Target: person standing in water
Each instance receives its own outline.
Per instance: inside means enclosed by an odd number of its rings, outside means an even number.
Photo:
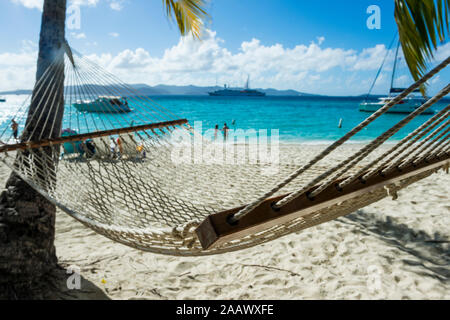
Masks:
[[[224,125],[224,126],[222,130],[223,132],[224,137],[224,141],[227,141],[229,128],[225,122]]]
[[[219,125],[217,124],[215,125],[214,134],[214,141],[217,141],[217,138],[219,129]]]
[[[123,141],[122,137],[119,136],[117,139],[117,142],[116,143],[118,147],[119,151],[119,157],[124,153],[123,146]]]
[[[19,126],[17,122],[13,119],[12,118],[11,124],[11,128],[13,131],[13,135],[16,141],[18,138],[18,128]]]
[[[117,155],[117,145],[113,137],[110,137],[110,150],[112,159],[115,159]]]

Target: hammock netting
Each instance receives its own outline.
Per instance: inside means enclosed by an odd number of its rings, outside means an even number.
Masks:
[[[417,174],[372,190],[356,197],[328,205],[315,211],[207,248],[200,243],[195,230],[206,218],[217,213],[238,208],[230,223],[238,221],[250,213],[266,199],[286,195],[274,205],[274,210],[290,203],[313,187],[312,199],[338,180],[340,189],[358,179],[384,174],[421,161],[448,160],[449,149],[450,109],[448,105],[429,117],[423,116],[423,123],[401,140],[385,149],[379,147],[406,124],[447,94],[450,89],[449,85],[415,112],[405,116],[403,120],[371,142],[361,146],[357,152],[349,157],[340,152],[341,145],[443,68],[450,62],[449,57],[426,77],[409,88],[397,99],[380,109],[334,144],[319,150],[308,159],[292,159],[282,153],[277,164],[252,158],[249,143],[235,144],[213,143],[194,130],[189,123],[115,77],[77,52],[66,49],[59,53],[35,86],[33,93],[17,112],[13,119],[18,123],[20,136],[16,141],[10,128],[11,118],[2,125],[0,160],[46,198],[68,214],[104,236],[138,249],[172,255],[203,255],[221,253],[250,247],[324,222],[354,211],[387,196],[386,186],[391,193],[431,174],[448,162]],[[332,159],[333,167],[324,165],[324,159]],[[199,151],[204,161],[195,162],[195,158]],[[59,135],[50,139],[49,133],[57,130]],[[99,112],[90,112],[85,108],[97,108]],[[177,161],[187,156],[193,161]],[[62,125],[57,121],[63,112]],[[204,156],[212,158],[210,163],[204,160]],[[278,170],[270,172],[275,164]]]

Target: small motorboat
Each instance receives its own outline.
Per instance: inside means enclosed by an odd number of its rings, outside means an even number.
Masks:
[[[0,97],[0,102],[6,102],[6,99],[4,97]]]
[[[125,97],[115,96],[100,96],[94,100],[90,100],[78,101],[72,105],[77,109],[77,110],[81,112],[100,113],[124,113],[131,112],[131,108],[129,107],[127,99]]]

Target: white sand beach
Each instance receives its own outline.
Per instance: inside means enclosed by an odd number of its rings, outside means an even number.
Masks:
[[[56,246],[59,262],[64,267],[75,266],[79,268],[83,279],[81,291],[72,293],[74,298],[145,299],[450,299],[450,176],[441,171],[400,191],[397,201],[386,198],[347,216],[246,250],[213,256],[188,258],[167,256],[144,252],[116,243],[95,233],[64,213],[58,210],[56,225]],[[299,159],[310,151],[324,146],[283,147],[282,152]],[[97,295],[89,288],[83,286],[88,282],[106,295]],[[342,156],[348,155],[356,147],[345,146]],[[7,178],[8,170],[2,166],[1,178]]]

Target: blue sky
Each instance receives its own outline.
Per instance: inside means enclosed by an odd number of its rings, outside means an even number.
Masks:
[[[306,92],[339,95],[353,95],[366,93],[396,30],[393,16],[394,0],[350,0],[334,1],[328,0],[310,1],[288,0],[210,0],[208,7],[211,17],[210,21],[206,21],[206,29],[202,41],[195,41],[190,37],[181,40],[176,27],[165,18],[161,0],[68,0],[81,6],[80,29],[67,30],[67,38],[72,46],[126,81],[132,83],[194,85],[210,85],[228,83],[232,85],[242,85],[247,74],[251,75],[253,87],[286,89],[290,88]],[[0,6],[0,90],[31,87],[30,76],[34,71],[41,15],[40,9],[42,0],[3,0]],[[370,15],[366,11],[370,5],[378,5],[381,10],[381,29],[368,29],[366,22]],[[375,93],[385,93],[389,85],[389,72],[388,67],[375,87]],[[446,71],[430,85],[430,92],[435,92],[450,79],[450,72]],[[442,44],[436,56],[437,60],[450,55],[450,43]],[[401,68],[399,72],[398,85],[407,85],[410,79],[405,68]],[[392,59],[388,59],[387,67],[392,64]]]

